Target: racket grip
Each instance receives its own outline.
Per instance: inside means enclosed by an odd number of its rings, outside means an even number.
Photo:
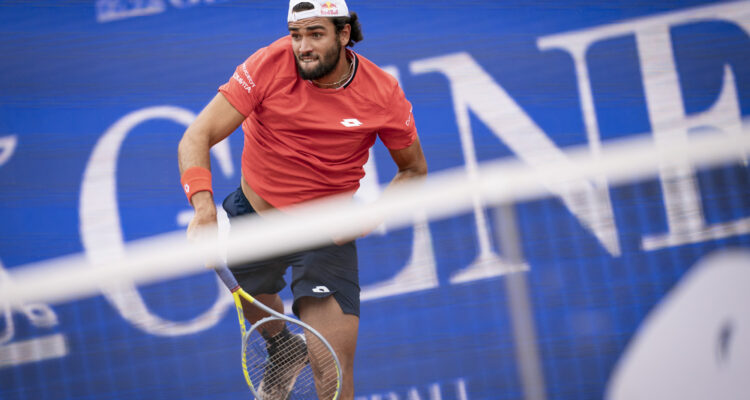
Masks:
[[[215,270],[219,277],[223,282],[228,289],[233,292],[239,285],[237,281],[231,272],[226,266],[222,264],[222,265],[215,268]]]

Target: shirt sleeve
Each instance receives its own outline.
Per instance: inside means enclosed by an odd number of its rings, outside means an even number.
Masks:
[[[259,50],[251,56],[243,63],[238,66],[229,81],[221,86],[218,89],[237,110],[244,115],[247,116],[260,104],[263,98],[262,94],[271,80],[263,79],[263,70],[267,70],[267,47]]]
[[[386,106],[384,122],[379,131],[378,135],[386,147],[391,150],[397,150],[405,148],[411,145],[417,139],[417,132],[412,112],[412,105],[406,98],[401,88],[396,84],[389,103]]]

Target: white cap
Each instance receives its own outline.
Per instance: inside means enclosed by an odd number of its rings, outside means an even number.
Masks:
[[[290,0],[287,22],[293,22],[307,18],[318,17],[348,17],[350,16],[347,5],[344,0]],[[297,12],[293,12],[293,8],[300,3],[310,3],[315,7],[310,10],[301,11]]]

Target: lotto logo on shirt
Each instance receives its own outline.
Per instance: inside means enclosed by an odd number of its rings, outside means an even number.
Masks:
[[[353,118],[346,118],[348,119],[344,119],[339,123],[342,125],[346,127],[355,127],[363,125],[361,124],[363,123],[358,120]]]
[[[336,5],[330,2],[326,2],[320,7],[322,7],[321,11],[321,15],[329,15],[336,16],[338,12]]]

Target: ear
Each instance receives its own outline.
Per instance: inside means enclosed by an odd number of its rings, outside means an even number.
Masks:
[[[351,32],[351,26],[350,24],[346,24],[342,29],[340,33],[339,34],[339,39],[341,43],[341,46],[344,47],[349,43]]]

